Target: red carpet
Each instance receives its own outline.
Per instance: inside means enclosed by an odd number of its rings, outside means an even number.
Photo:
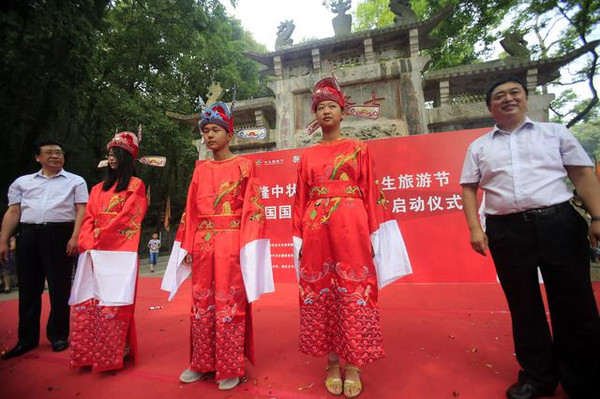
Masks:
[[[195,398],[291,398],[330,397],[323,385],[325,359],[310,358],[299,353],[297,346],[298,320],[297,287],[292,281],[277,283],[277,292],[263,297],[254,307],[257,368],[247,364],[247,381],[232,391],[220,393],[212,379],[184,386],[178,382],[179,373],[187,367],[189,348],[189,281],[184,285],[172,303],[166,301],[167,294],[159,290],[160,278],[141,278],[136,313],[140,354],[135,367],[129,362],[122,371],[96,374],[86,370],[73,370],[68,367],[68,352],[53,353],[45,337],[38,348],[19,358],[0,362],[0,397],[5,398]],[[500,287],[496,284],[458,284],[412,285],[399,283],[383,290],[380,297],[386,358],[364,368],[362,378],[365,389],[360,398],[504,398],[505,389],[516,379],[519,364],[514,360],[509,315]],[[0,349],[12,348],[16,340],[18,302],[13,300],[0,302]],[[48,302],[45,294],[43,321],[44,327],[48,311]],[[600,283],[595,283],[596,297],[600,298]],[[562,398],[560,391],[555,397]]]

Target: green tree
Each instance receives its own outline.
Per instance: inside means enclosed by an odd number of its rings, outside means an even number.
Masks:
[[[562,1],[522,0],[512,13],[516,17],[512,20],[511,29],[518,29],[525,32],[530,32],[535,41],[530,46],[534,57],[540,59],[561,56],[583,45],[590,43],[590,37],[596,33],[600,19],[600,2],[596,0],[574,1],[570,0]],[[598,94],[594,79],[598,72],[598,54],[593,47],[582,61],[574,65],[580,65],[572,76],[565,76],[550,84],[568,87],[578,83],[584,83],[589,89],[591,97],[582,100],[580,96],[575,96],[572,91],[566,89],[551,105],[551,109],[555,114],[555,120],[565,123],[569,127],[577,123],[593,118],[599,101]]]
[[[353,30],[358,31],[369,30],[394,25],[394,15],[389,7],[389,0],[368,0],[366,1],[360,2],[357,8],[353,14]]]
[[[237,21],[227,16],[224,7],[216,0],[161,0],[77,1],[41,0],[13,3],[0,13],[0,48],[4,55],[0,63],[3,72],[0,81],[1,129],[10,132],[2,149],[2,193],[16,176],[36,169],[31,160],[32,143],[41,138],[53,138],[64,143],[69,151],[66,168],[85,177],[90,187],[102,178],[95,165],[106,153],[105,145],[116,130],[137,130],[138,123],[144,125],[140,153],[165,155],[169,158],[165,169],[139,167],[138,172],[152,191],[152,199],[145,223],[147,227],[159,225],[166,198],[170,194],[174,218],[183,210],[188,183],[197,154],[192,142],[194,135],[190,130],[165,116],[166,109],[184,114],[196,111],[198,94],[205,95],[211,83],[219,81],[224,88],[237,87],[237,99],[266,95],[268,90],[258,74],[258,65],[243,55],[244,51],[265,51]],[[224,101],[231,101],[232,91],[227,91]]]
[[[97,42],[97,33],[109,0],[66,1],[52,0],[33,0],[28,2],[12,1],[4,3],[0,13],[0,51],[3,55],[0,61],[0,129],[3,133],[3,145],[0,150],[0,187],[5,194],[9,183],[17,176],[35,168],[33,160],[33,143],[41,137],[63,140],[77,135],[77,120],[72,117],[86,100],[80,94],[93,75],[93,51]]]
[[[590,157],[596,161],[600,160],[600,118],[596,117],[595,119],[572,126],[572,131]]]
[[[168,157],[167,167],[163,170],[139,167],[140,175],[152,189],[152,198],[145,224],[159,226],[165,199],[170,195],[174,216],[183,210],[188,183],[197,154],[192,142],[195,137],[189,129],[165,117],[165,109],[189,114],[196,110],[198,94],[205,95],[211,83],[219,81],[224,88],[236,86],[238,99],[253,97],[262,90],[257,64],[242,55],[247,50],[259,51],[264,49],[256,44],[249,34],[243,30],[239,21],[228,18],[222,5],[216,0],[199,1],[185,0],[174,2],[163,0],[124,0],[115,4],[106,15],[107,29],[102,32],[95,60],[96,75],[90,88],[84,121],[87,126],[94,126],[85,137],[87,146],[95,153],[88,157],[87,171],[93,168],[94,160],[104,153],[104,145],[115,130],[135,130],[140,122],[144,127],[144,138],[141,144],[141,152],[145,154],[162,154]],[[232,91],[228,91],[223,100],[231,101]]]
[[[420,20],[428,18],[446,6],[452,5],[454,9],[452,16],[444,20],[432,33],[441,43],[434,48],[424,52],[432,57],[429,69],[437,69],[479,62],[491,55],[492,46],[500,37],[499,27],[510,23],[506,30],[517,30],[524,33],[530,33],[529,37],[534,38],[529,45],[533,59],[542,59],[561,56],[581,46],[592,42],[590,38],[597,30],[600,19],[600,2],[596,0],[575,1],[571,0],[495,0],[491,1],[471,0],[466,1],[446,0],[411,0],[411,6]],[[598,68],[598,55],[595,49],[591,49],[585,61],[571,77],[566,76],[550,84],[568,86],[577,83],[585,83],[589,88],[592,97],[581,100],[581,96],[575,96],[572,91],[565,91],[552,103],[551,108],[556,115],[554,119],[571,126],[576,123],[594,118],[599,100],[594,81]],[[354,16],[355,29],[368,29],[384,27],[392,24],[392,20],[389,16],[389,0],[363,0],[358,6]],[[548,89],[543,87],[544,93]]]
[[[518,0],[469,0],[465,1],[451,0],[411,0],[411,6],[419,20],[424,20],[439,12],[446,6],[454,6],[452,17],[445,18],[433,32],[433,36],[437,38],[440,44],[434,48],[426,51],[431,57],[430,69],[437,69],[467,64],[479,61],[491,52],[492,45],[498,38],[498,34],[494,31],[502,22],[505,16],[512,7],[517,4]],[[355,27],[378,28],[393,25],[393,16],[385,9],[389,9],[389,0],[365,0],[358,4],[354,18]]]

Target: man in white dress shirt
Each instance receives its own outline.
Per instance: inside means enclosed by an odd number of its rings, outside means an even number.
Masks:
[[[518,379],[507,391],[508,398],[533,398],[552,395],[559,382],[570,398],[600,398],[600,320],[590,280],[589,245],[596,246],[600,238],[600,185],[593,170],[593,164],[581,146],[567,128],[559,124],[534,122],[526,116],[528,95],[527,87],[516,78],[505,78],[495,83],[486,95],[487,106],[496,123],[492,131],[475,140],[468,149],[461,176],[464,210],[469,228],[472,248],[484,256],[489,248],[511,313],[515,351],[521,368]],[[567,176],[573,183],[592,219],[589,229],[586,222],[569,204],[572,193],[565,183]],[[538,266],[543,277],[552,322],[552,335],[548,325],[537,273]],[[486,232],[479,224],[477,191],[480,187],[485,193]]]
[[[9,239],[19,226],[20,232],[17,242],[17,251],[19,287],[19,318],[18,341],[15,347],[3,354],[2,359],[9,359],[23,354],[38,346],[40,331],[41,299],[46,278],[48,282],[51,307],[46,333],[54,351],[62,351],[68,348],[69,322],[69,308],[68,301],[70,292],[73,258],[77,253],[77,240],[88,197],[87,185],[81,177],[63,170],[64,154],[61,145],[53,141],[44,141],[35,145],[35,160],[41,164],[41,170],[36,173],[19,177],[11,185],[8,192],[9,206],[3,218],[0,239],[0,261],[7,261]]]

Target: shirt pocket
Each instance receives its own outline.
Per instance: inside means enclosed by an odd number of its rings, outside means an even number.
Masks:
[[[525,152],[522,154],[522,158],[527,161],[531,166],[543,168],[543,169],[552,168],[558,165],[562,165],[562,160],[560,152],[560,146],[559,139],[556,137],[549,138],[545,137],[539,140],[535,140],[528,141],[528,145],[524,147]]]

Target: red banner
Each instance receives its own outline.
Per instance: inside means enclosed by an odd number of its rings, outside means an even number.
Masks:
[[[469,243],[469,233],[462,210],[461,189],[459,184],[461,168],[468,145],[490,129],[479,129],[375,140],[368,141],[379,183],[401,228],[412,264],[414,273],[400,281],[413,283],[496,282],[496,276],[490,255],[483,257],[472,250]],[[296,166],[303,149],[294,149],[245,155],[257,163],[272,245],[271,249],[276,279],[294,278],[293,267],[292,227],[291,223],[293,199],[296,188]]]

